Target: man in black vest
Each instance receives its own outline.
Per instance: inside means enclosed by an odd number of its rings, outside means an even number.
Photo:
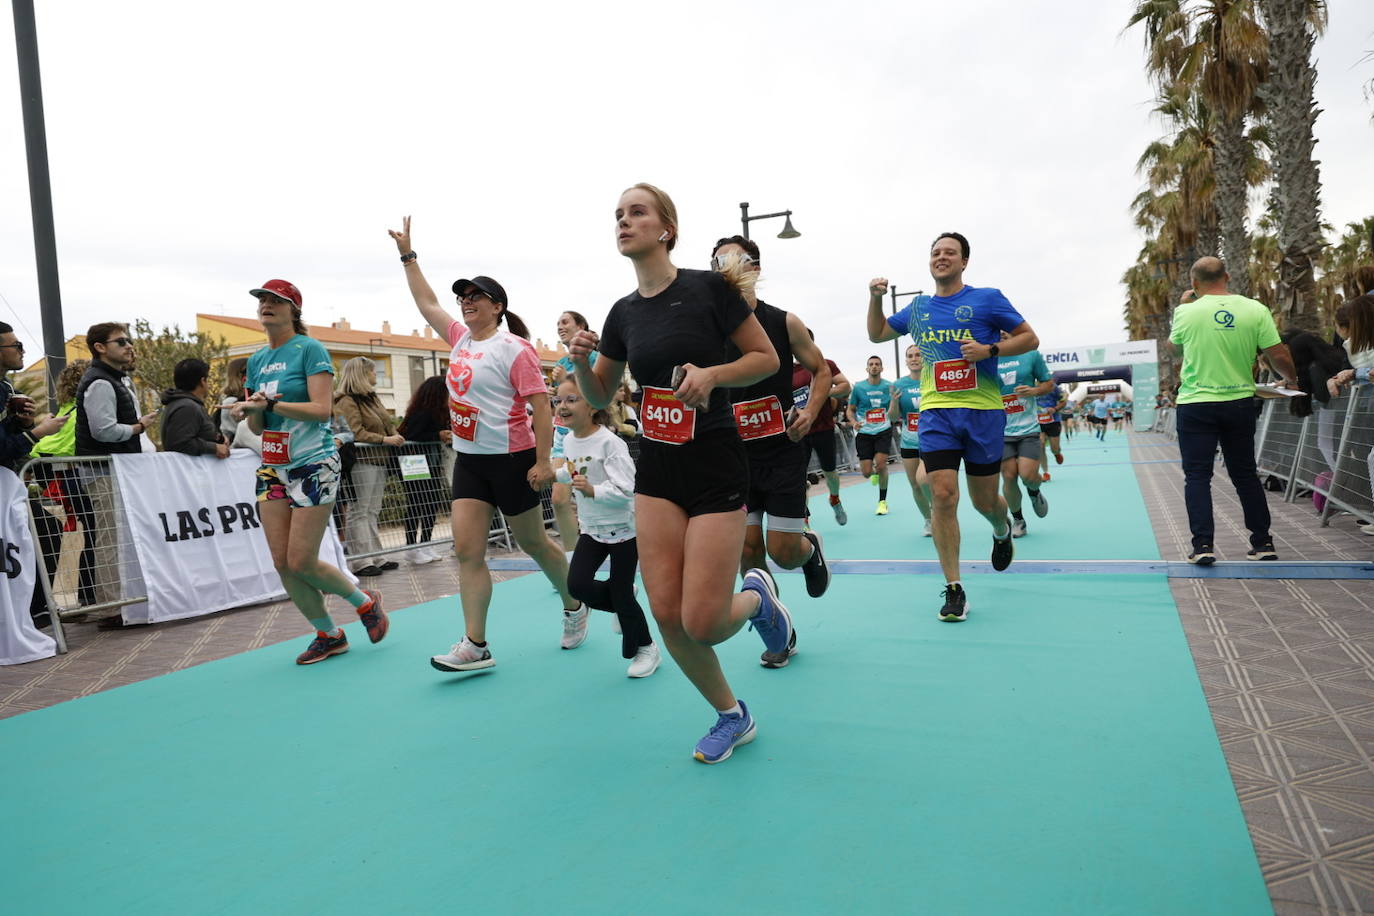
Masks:
[[[142,451],[141,435],[156,417],[156,412],[140,416],[134,390],[128,374],[134,363],[135,351],[127,326],[121,323],[107,322],[94,325],[87,332],[86,343],[92,354],[92,363],[78,386],[76,397],[76,437],[75,452],[77,456],[103,456]],[[91,467],[92,480],[88,489],[95,521],[93,544],[95,591],[96,603],[114,602],[121,597],[120,572],[118,565],[118,502],[108,465],[101,464]],[[100,612],[96,616],[114,618],[122,613],[117,607]]]

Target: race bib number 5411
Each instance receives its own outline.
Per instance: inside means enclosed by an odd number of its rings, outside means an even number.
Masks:
[[[671,389],[644,386],[641,416],[643,435],[648,439],[668,444],[683,444],[692,440],[695,429],[696,411],[676,398]]]

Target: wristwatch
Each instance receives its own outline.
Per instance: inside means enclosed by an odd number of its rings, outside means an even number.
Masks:
[[[275,408],[275,400],[269,398],[266,402],[264,409],[264,413],[270,413],[274,412]]]
[[[989,357],[995,357],[999,355],[999,345],[995,343],[989,346]]]

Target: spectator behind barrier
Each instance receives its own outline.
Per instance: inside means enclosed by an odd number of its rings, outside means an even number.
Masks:
[[[421,479],[403,479],[406,501],[404,528],[406,545],[427,544],[432,540],[434,526],[442,498],[441,482],[443,473],[442,449],[449,446],[452,437],[448,407],[448,395],[444,375],[427,378],[414,392],[399,429],[407,444],[403,454],[425,456],[429,476]],[[414,565],[420,565],[441,559],[444,553],[425,546],[407,554]]]
[[[1342,371],[1328,382],[1329,391],[1334,398],[1343,388],[1352,384],[1371,385],[1374,369],[1374,294],[1366,293],[1342,305],[1336,312],[1337,331],[1344,340],[1343,346],[1347,353],[1351,367]],[[1367,480],[1371,488],[1371,498],[1374,499],[1374,447],[1366,455]],[[1374,407],[1367,396],[1361,416],[1374,419]],[[1364,534],[1374,536],[1374,525],[1364,524],[1359,527]],[[1374,284],[1374,267],[1368,279]]]
[[[1272,314],[1265,304],[1228,292],[1229,276],[1221,259],[1206,256],[1193,263],[1191,277],[1197,300],[1176,307],[1169,341],[1182,352],[1181,383],[1176,412],[1177,439],[1185,478],[1185,501],[1192,537],[1190,562],[1210,566],[1215,560],[1211,482],[1218,445],[1222,449],[1227,470],[1242,506],[1245,524],[1250,532],[1249,560],[1277,560],[1270,529],[1270,511],[1256,471],[1253,363],[1260,350],[1290,385],[1296,371],[1274,324]]]
[[[611,429],[626,440],[631,440],[639,436],[639,424],[628,382],[622,382],[611,405],[607,408],[611,423]]]
[[[228,361],[225,368],[224,394],[219,405],[218,416],[219,428],[226,442],[230,443],[232,447],[239,447],[234,444],[236,432],[242,421],[235,421],[229,408],[233,404],[246,397],[246,373],[248,357],[237,357]]]
[[[69,465],[58,465],[54,468],[41,464],[34,466],[34,479],[46,495],[61,507],[67,517],[62,532],[74,531],[79,521],[82,530],[83,545],[78,564],[78,596],[81,604],[94,604],[93,577],[94,553],[94,522],[91,506],[79,468]],[[76,390],[89,365],[89,360],[79,359],[69,362],[59,375],[56,385],[56,396],[59,406],[57,417],[70,417],[76,409]],[[32,449],[31,457],[71,457],[75,451],[75,422],[68,421],[55,432],[39,440]],[[52,556],[45,553],[45,563],[51,575],[60,564],[60,554]],[[37,526],[46,527],[47,523],[35,516]]]
[[[196,456],[212,455],[218,459],[228,458],[230,447],[204,407],[204,400],[208,392],[209,365],[196,357],[179,361],[174,368],[174,388],[166,390],[162,397],[163,411],[161,428],[163,450]]]
[[[355,500],[349,511],[348,543],[351,554],[375,554],[360,561],[353,571],[360,576],[375,576],[400,566],[395,560],[382,554],[378,524],[389,469],[396,460],[389,450],[361,449],[351,474]],[[349,424],[357,444],[399,446],[405,444],[405,438],[396,432],[397,421],[384,407],[375,393],[376,375],[375,362],[362,356],[345,361],[336,380],[335,409]]]
[[[16,472],[21,469],[38,441],[57,432],[68,424],[68,415],[55,415],[35,424],[34,415],[36,406],[33,400],[16,392],[8,377],[9,372],[22,369],[24,364],[24,344],[18,341],[10,325],[0,322],[0,464]],[[29,500],[29,507],[39,539],[37,547],[45,559],[50,575],[55,568],[60,545],[61,525],[32,495]],[[41,627],[50,624],[40,583],[36,581],[30,611],[35,624]]]

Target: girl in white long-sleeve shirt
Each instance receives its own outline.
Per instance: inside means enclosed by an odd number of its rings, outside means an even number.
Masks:
[[[581,396],[573,376],[560,383],[554,402],[555,413],[569,430],[563,442],[564,462],[555,469],[557,481],[572,485],[580,533],[568,571],[567,587],[572,596],[590,608],[616,613],[621,628],[623,656],[632,660],[626,674],[631,677],[645,677],[656,671],[661,655],[650,634],[645,614],[635,595],[634,582],[638,561],[634,519],[635,467],[625,443],[604,424],[605,411],[594,411]],[[610,560],[610,579],[597,580],[597,571],[608,556]],[[585,635],[586,611],[580,624]]]

